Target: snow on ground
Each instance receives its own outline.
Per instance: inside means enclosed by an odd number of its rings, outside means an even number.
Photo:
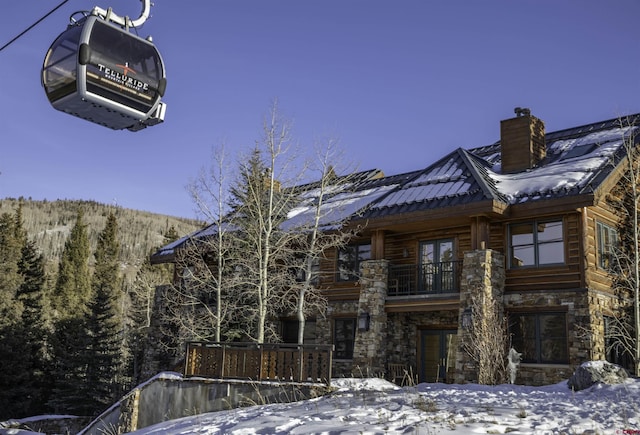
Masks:
[[[574,392],[567,387],[566,381],[551,386],[531,387],[514,385],[482,386],[474,384],[454,385],[426,383],[402,388],[381,379],[336,379],[331,384],[338,389],[330,395],[290,404],[272,404],[197,415],[155,425],[133,432],[140,435],[155,434],[178,435],[211,434],[429,434],[640,434],[640,379],[628,379],[625,383],[616,385],[596,385],[584,391]]]

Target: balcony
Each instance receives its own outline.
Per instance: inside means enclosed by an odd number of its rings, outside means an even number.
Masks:
[[[451,261],[447,262],[430,263],[419,265],[390,265],[388,276],[388,297],[420,295],[433,295],[447,293],[458,293],[460,290],[460,282],[462,267],[462,261]]]

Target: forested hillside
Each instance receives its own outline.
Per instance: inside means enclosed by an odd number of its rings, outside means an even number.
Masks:
[[[83,212],[83,219],[87,227],[92,253],[95,249],[99,233],[104,227],[109,213],[113,211],[118,223],[118,238],[120,245],[120,258],[127,276],[138,267],[151,250],[161,246],[164,242],[166,233],[172,228],[178,236],[183,236],[200,227],[201,223],[194,220],[157,214],[114,206],[91,201],[70,200],[38,201],[25,199],[5,198],[0,201],[0,214],[7,213],[14,214],[20,200],[23,205],[23,225],[29,238],[35,242],[38,249],[44,256],[47,262],[47,269],[50,273],[55,271],[66,240],[75,222],[79,207]]]
[[[22,199],[2,199],[0,207],[0,420],[50,413],[67,413],[90,416],[102,411],[128,390],[149,377],[143,369],[153,373],[164,361],[160,351],[153,350],[160,344],[151,338],[151,323],[158,285],[171,283],[172,269],[169,265],[151,265],[147,260],[151,251],[198,228],[199,222],[86,201],[34,201]]]

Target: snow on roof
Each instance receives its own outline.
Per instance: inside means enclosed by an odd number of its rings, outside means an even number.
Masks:
[[[613,167],[612,157],[621,149],[625,139],[638,127],[625,127],[591,133],[581,137],[564,140],[558,140],[548,145],[548,150],[553,160],[527,171],[513,174],[501,174],[497,172],[499,165],[494,166],[493,170],[486,171],[495,182],[497,189],[508,198],[510,203],[525,202],[571,192],[580,193],[589,187],[594,190],[597,186],[590,186],[597,174],[608,166]]]
[[[366,189],[351,191],[347,189],[332,196],[325,197],[319,211],[320,216],[319,227],[325,230],[336,229],[348,218],[359,213],[374,201],[393,189],[398,186],[396,184],[381,185]],[[305,202],[288,213],[288,218],[282,229],[302,228],[312,223],[316,212],[317,196],[315,196]]]

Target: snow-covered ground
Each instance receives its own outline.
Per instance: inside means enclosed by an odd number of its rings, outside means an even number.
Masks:
[[[334,379],[332,385],[338,389],[332,394],[314,399],[287,404],[272,404],[197,415],[169,421],[136,431],[138,435],[255,434],[510,434],[616,434],[640,434],[640,379],[627,379],[625,383],[614,385],[595,385],[584,391],[572,392],[565,382],[542,387],[531,387],[514,385],[482,386],[474,384],[456,385],[422,383],[416,386],[402,388],[381,379]],[[12,429],[0,429],[0,434],[36,434],[31,432]]]
[[[531,387],[512,385],[497,386],[426,384],[402,388],[381,379],[336,379],[332,384],[339,389],[331,395],[295,403],[265,405],[197,415],[167,422],[142,429],[133,433],[144,434],[191,435],[196,434],[491,434],[640,434],[640,379],[628,379],[625,383],[616,385],[596,385],[584,391],[572,392],[565,382],[543,387]]]

